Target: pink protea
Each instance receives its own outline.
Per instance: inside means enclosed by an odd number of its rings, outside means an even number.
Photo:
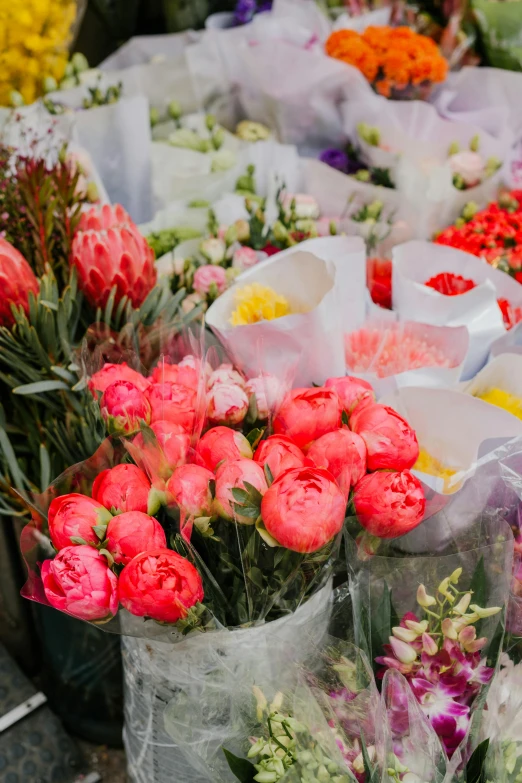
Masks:
[[[0,236],[0,326],[10,327],[14,322],[14,317],[10,305],[21,306],[27,314],[29,307],[28,295],[31,290],[36,297],[39,289],[38,282],[31,268],[20,252],[13,247],[10,243]]]
[[[156,271],[154,263],[154,253],[121,205],[105,205],[92,208],[83,215],[73,241],[71,264],[77,269],[80,288],[89,302],[94,307],[105,307],[113,286],[116,286],[116,302],[126,295],[136,309],[141,305],[156,283]]]

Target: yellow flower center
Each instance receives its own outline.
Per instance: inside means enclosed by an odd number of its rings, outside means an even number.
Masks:
[[[493,388],[481,395],[475,395],[480,399],[505,410],[509,412],[518,418],[522,420],[522,399],[511,394],[499,388]]]
[[[230,320],[231,326],[236,326],[252,324],[265,320],[273,320],[291,313],[290,305],[284,297],[269,287],[256,283],[245,286],[237,289],[234,296],[236,307],[231,316]]]

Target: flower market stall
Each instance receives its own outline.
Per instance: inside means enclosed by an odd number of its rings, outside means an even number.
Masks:
[[[162,11],[169,28],[200,26],[199,30],[133,37],[95,69],[73,43],[85,10],[84,3],[14,5],[0,12],[3,69],[0,83],[0,514],[5,525],[0,562],[7,564],[0,597],[26,624],[13,652],[32,676],[41,657],[33,711],[47,698],[69,733],[109,746],[123,740],[130,783],[516,783],[522,779],[522,569],[522,142],[520,53],[508,3],[488,0],[461,6],[308,0],[193,5],[169,0]],[[24,737],[21,704],[0,713],[0,768],[7,783],[19,782],[8,732]],[[24,782],[51,779],[51,769],[26,768]],[[19,654],[20,640],[37,634],[38,654]],[[53,780],[74,783],[73,771],[60,768]],[[120,3],[102,10],[115,24]]]

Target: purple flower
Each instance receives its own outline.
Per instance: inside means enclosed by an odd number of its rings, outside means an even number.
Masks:
[[[320,157],[320,161],[333,168],[344,173],[348,173],[349,159],[344,151],[334,148],[328,148],[321,153]]]
[[[264,12],[271,11],[272,9],[273,4],[273,0],[264,0],[264,2],[259,2],[258,11],[258,13],[262,13]]]
[[[238,0],[234,13],[234,20],[237,25],[243,25],[249,23],[253,18],[258,9],[256,0]]]

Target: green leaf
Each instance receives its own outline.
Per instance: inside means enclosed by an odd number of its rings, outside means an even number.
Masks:
[[[487,739],[479,744],[471,756],[466,766],[466,783],[486,783],[486,774],[484,766],[489,747],[490,740]]]
[[[474,571],[469,588],[473,591],[472,603],[484,607],[487,600],[487,579],[483,556],[481,556]]]
[[[254,765],[247,759],[241,758],[224,748],[222,748],[231,771],[240,783],[254,783],[254,777],[257,773]]]
[[[92,526],[92,528],[99,540],[102,541],[104,540],[106,535],[107,525],[101,525],[103,524],[99,525]]]
[[[80,545],[88,545],[87,541],[81,537],[77,536],[71,536],[70,540],[73,544]]]
[[[265,430],[265,428],[257,428],[250,431],[246,436],[247,439],[252,449],[252,450],[256,450],[255,449],[262,438]]]
[[[250,506],[245,506],[241,504],[233,504],[235,513],[240,516],[255,519],[259,516],[260,512],[258,507]]]
[[[14,394],[24,395],[45,393],[46,392],[60,390],[68,390],[69,386],[62,381],[45,380],[16,387],[12,390]]]
[[[249,499],[249,495],[247,491],[243,489],[237,488],[232,488],[231,493],[234,499],[238,503],[246,503]]]
[[[342,424],[348,426],[349,424],[349,418],[347,412],[344,410],[343,409],[341,420]]]
[[[4,429],[0,428],[0,449],[3,453],[6,460],[15,487],[19,490],[23,492],[28,485],[29,487],[29,482],[19,467],[14,450],[8,437]]]
[[[262,496],[258,489],[248,482],[244,481],[243,483],[245,488],[248,492],[248,500],[255,505],[259,506],[262,500]]]
[[[265,477],[268,485],[270,487],[274,480],[273,475],[269,466],[268,463],[265,463],[264,468]]]
[[[387,584],[384,580],[383,585],[383,590],[379,604],[374,611],[371,611],[371,636],[372,658],[382,653],[383,644],[389,644],[389,638],[392,632],[392,628],[395,621],[392,617],[392,613],[391,594]]]
[[[49,486],[51,478],[51,467],[49,454],[45,445],[42,443],[39,450],[40,456],[40,487],[42,491],[46,489]]]
[[[361,732],[361,750],[363,758],[363,762],[366,779],[366,783],[372,783],[374,777],[372,771],[371,761],[368,752],[363,732]]]

